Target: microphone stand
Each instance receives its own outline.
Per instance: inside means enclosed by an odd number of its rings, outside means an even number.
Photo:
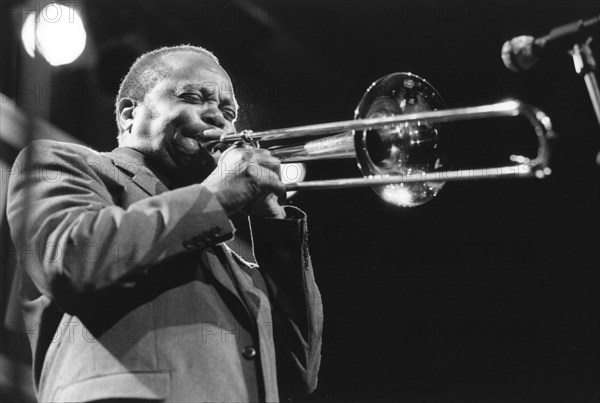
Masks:
[[[596,63],[591,49],[589,45],[592,39],[590,36],[586,41],[580,44],[575,44],[569,52],[573,59],[575,70],[578,75],[583,76],[592,104],[599,126],[600,124],[600,88],[599,88],[595,73],[596,69]],[[596,158],[596,163],[600,166],[600,151]]]

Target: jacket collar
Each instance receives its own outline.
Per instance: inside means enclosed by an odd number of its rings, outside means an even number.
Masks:
[[[147,193],[152,196],[162,193],[168,190],[164,183],[148,168],[144,154],[134,149],[126,147],[120,147],[115,149],[108,154],[114,164],[128,175],[134,183],[135,183]]]

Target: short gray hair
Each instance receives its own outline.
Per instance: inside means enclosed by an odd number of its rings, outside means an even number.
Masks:
[[[220,64],[216,56],[210,51],[200,46],[186,45],[180,45],[176,46],[164,47],[143,54],[134,62],[121,82],[115,103],[115,111],[118,129],[120,138],[122,134],[122,130],[119,123],[119,115],[118,106],[120,101],[124,98],[129,98],[141,102],[146,94],[150,91],[164,78],[168,75],[168,71],[162,63],[161,59],[165,55],[178,52],[193,52],[202,54],[208,56],[218,64]]]

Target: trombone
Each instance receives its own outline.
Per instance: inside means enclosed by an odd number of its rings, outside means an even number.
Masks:
[[[427,202],[437,195],[446,182],[467,181],[502,178],[543,178],[551,173],[548,163],[550,154],[550,142],[555,136],[551,122],[547,115],[536,107],[516,101],[510,101],[482,106],[448,109],[439,93],[424,79],[411,73],[394,73],[385,76],[372,83],[359,102],[352,120],[318,124],[257,132],[247,131],[222,135],[220,142],[226,145],[244,142],[260,148],[260,143],[270,143],[266,148],[276,157],[285,163],[327,159],[355,158],[364,177],[299,182],[286,184],[287,190],[338,189],[360,187],[371,187],[386,202],[403,207],[417,206]],[[534,129],[538,143],[537,155],[533,159],[511,154],[512,165],[478,169],[449,169],[452,161],[452,148],[440,129],[441,123],[490,118],[497,117],[524,117]],[[300,140],[301,144],[289,145],[276,144]]]

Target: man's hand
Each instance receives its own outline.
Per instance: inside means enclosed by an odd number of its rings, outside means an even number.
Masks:
[[[281,205],[285,199],[285,187],[280,178],[280,161],[274,157],[266,150],[247,147],[232,147],[224,152],[217,164],[217,168],[213,171],[203,183],[210,191],[214,193],[228,215],[243,210],[252,215],[280,218],[285,218],[285,211]]]

